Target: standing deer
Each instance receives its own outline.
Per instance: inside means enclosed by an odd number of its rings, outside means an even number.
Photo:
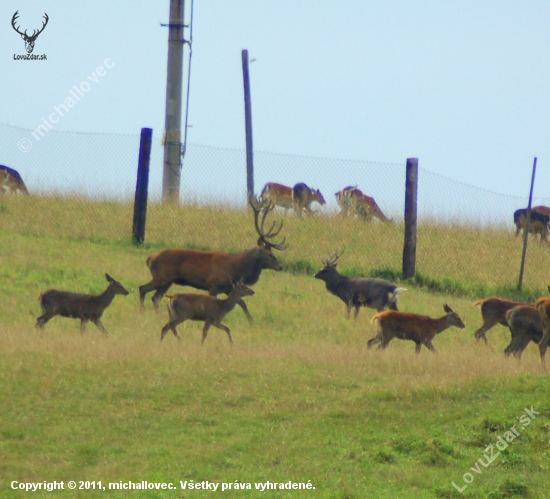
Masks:
[[[233,282],[233,289],[228,295],[227,299],[219,299],[209,295],[187,294],[166,295],[170,300],[168,304],[169,322],[162,328],[161,335],[161,342],[166,334],[170,329],[177,339],[181,340],[175,327],[186,320],[204,321],[203,333],[201,343],[204,343],[211,325],[223,330],[227,333],[230,343],[233,342],[229,328],[220,322],[231,311],[239,301],[242,301],[242,297],[254,295],[254,291],[240,282]]]
[[[414,341],[416,345],[415,351],[419,355],[422,344],[434,353],[438,353],[431,343],[435,336],[452,326],[464,328],[465,326],[459,315],[454,312],[446,303],[444,309],[446,315],[438,319],[434,319],[427,316],[412,313],[389,310],[377,314],[373,317],[372,322],[377,322],[377,335],[367,342],[368,349],[372,348],[375,344],[380,343],[379,348],[385,349],[390,341],[395,338]]]
[[[314,277],[325,282],[326,288],[329,292],[341,299],[346,305],[348,318],[350,316],[351,308],[355,307],[354,318],[357,318],[361,306],[376,309],[379,313],[386,307],[393,310],[397,310],[397,297],[399,292],[407,290],[404,288],[399,288],[390,282],[382,279],[372,278],[352,278],[341,275],[336,269],[337,261],[343,252],[337,253],[324,262],[325,265]]]
[[[284,239],[279,243],[274,243],[269,240],[278,235],[284,225],[281,221],[276,229],[274,222],[267,232],[264,227],[266,216],[273,209],[273,205],[265,205],[251,195],[248,200],[254,212],[254,221],[256,230],[259,236],[257,247],[245,250],[237,254],[212,251],[201,251],[186,249],[169,249],[156,252],[150,255],[146,261],[152,276],[152,281],[139,287],[141,308],[144,309],[144,300],[147,293],[154,290],[156,291],[152,299],[154,306],[158,311],[158,303],[172,284],[188,286],[207,291],[212,296],[216,296],[221,293],[228,294],[233,290],[232,280],[239,281],[246,285],[252,285],[258,282],[263,269],[282,270],[282,265],[273,254],[272,249],[283,250],[287,247]],[[243,299],[238,299],[237,303],[243,310],[250,322],[252,318]]]
[[[542,364],[546,370],[545,357],[546,351],[550,342],[550,297],[539,298],[535,304],[535,306],[539,313],[542,322],[543,328],[543,334],[542,338],[539,343],[539,350]],[[548,286],[548,290],[550,291],[550,286]]]
[[[298,183],[293,188],[292,195],[294,208],[294,212],[301,218],[304,211],[310,215],[314,213],[311,207],[312,202],[317,202],[321,205],[325,205],[327,203],[319,189],[315,190],[309,187],[304,183]]]
[[[260,195],[260,199],[262,203],[269,204],[283,208],[284,208],[286,214],[288,208],[294,208],[293,188],[274,182],[267,182],[265,185]]]
[[[543,325],[539,313],[535,307],[528,305],[521,305],[512,308],[507,311],[505,316],[511,335],[511,340],[509,345],[505,348],[504,352],[506,356],[512,354],[520,360],[523,352],[527,346],[532,341],[540,345],[540,342],[543,335]]]
[[[506,312],[514,307],[528,305],[524,303],[496,298],[489,298],[476,301],[472,306],[480,306],[480,309],[483,321],[482,325],[474,334],[476,341],[483,339],[487,346],[488,341],[485,335],[491,328],[498,324],[505,326],[509,326],[505,316]]]
[[[109,284],[106,290],[99,295],[79,294],[52,289],[43,293],[38,297],[44,314],[37,318],[36,328],[43,328],[46,323],[52,318],[57,315],[64,317],[77,318],[81,319],[80,330],[82,335],[85,331],[86,322],[91,321],[107,336],[108,334],[100,320],[105,310],[111,303],[116,295],[128,295],[129,293],[120,283],[107,274],[105,276]]]

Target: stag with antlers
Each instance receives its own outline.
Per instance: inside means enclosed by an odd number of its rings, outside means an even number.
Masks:
[[[326,288],[329,292],[341,299],[346,305],[348,318],[350,316],[351,308],[355,307],[354,318],[357,318],[361,306],[376,309],[379,313],[386,307],[393,310],[397,310],[397,299],[398,293],[405,290],[404,288],[399,288],[390,282],[382,279],[374,278],[352,278],[341,275],[336,269],[337,261],[343,253],[343,251],[338,254],[337,252],[324,262],[324,267],[314,277],[325,282]]]
[[[32,35],[27,35],[27,29],[23,32],[20,31],[18,26],[16,26],[16,22],[19,14],[17,10],[16,13],[13,15],[11,23],[14,30],[19,33],[25,42],[25,47],[28,54],[31,54],[33,51],[35,42],[37,37],[39,36],[46,26],[49,20],[48,14],[44,13],[44,20],[42,27],[38,30],[34,30]]]
[[[233,289],[232,281],[240,281],[245,285],[252,285],[258,282],[263,269],[282,270],[282,266],[273,253],[273,249],[284,250],[287,246],[284,238],[280,243],[271,242],[280,232],[283,225],[282,220],[278,225],[274,221],[269,229],[265,230],[265,221],[267,216],[273,209],[272,205],[261,203],[252,194],[248,201],[253,210],[255,229],[259,236],[256,247],[235,254],[212,251],[202,251],[186,249],[165,249],[152,254],[145,260],[152,276],[152,280],[139,288],[141,308],[143,308],[146,294],[151,291],[156,291],[152,299],[155,309],[158,309],[159,302],[172,284],[187,286],[208,291],[211,296],[216,296],[221,293],[228,295]],[[244,311],[248,319],[253,321],[244,301],[240,297],[237,303]]]

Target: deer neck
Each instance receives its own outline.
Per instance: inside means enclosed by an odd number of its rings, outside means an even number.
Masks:
[[[97,296],[97,300],[101,308],[104,309],[108,307],[110,305],[114,298],[115,294],[111,285],[109,285],[105,291],[101,294]]]
[[[434,319],[435,330],[435,334],[439,334],[447,329],[452,326],[451,317],[452,316],[446,315],[438,319]]]

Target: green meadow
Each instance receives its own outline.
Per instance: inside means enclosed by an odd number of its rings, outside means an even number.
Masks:
[[[474,342],[473,333],[481,324],[479,309],[471,304],[477,299],[495,295],[529,301],[547,294],[550,248],[530,244],[522,293],[515,290],[522,247],[509,228],[483,229],[434,223],[419,226],[417,278],[398,284],[408,290],[400,295],[399,309],[439,317],[447,302],[466,322],[466,329],[449,329],[434,339],[437,356],[425,349],[415,356],[413,343],[394,340],[386,350],[367,350],[366,342],[375,335],[372,309],[362,309],[356,321],[346,318],[344,303],[326,291],[323,283],[312,276],[332,252],[344,250],[338,268],[343,274],[399,278],[404,235],[402,224],[368,224],[335,216],[316,216],[302,220],[279,214],[289,249],[276,253],[286,268],[283,272],[264,271],[253,296],[246,299],[255,323],[249,324],[240,308],[225,317],[235,343],[231,346],[224,332],[212,327],[204,346],[200,344],[202,323],[190,322],[179,326],[180,343],[169,332],[161,344],[160,331],[168,317],[164,305],[156,314],[147,295],[146,309],[140,313],[138,287],[151,279],[144,259],[154,250],[170,247],[238,251],[254,246],[257,238],[251,212],[221,206],[201,207],[192,204],[179,207],[149,205],[145,247],[131,246],[132,203],[96,202],[76,197],[0,197],[0,496],[15,499],[32,493],[11,489],[11,483],[64,482],[65,491],[33,491],[32,497],[186,498],[201,497],[348,498],[547,498],[550,449],[550,379],[542,369],[535,344],[527,347],[520,363],[502,354],[511,334],[501,325],[488,332],[490,347]],[[81,336],[77,320],[55,317],[39,332],[33,327],[40,312],[38,294],[50,288],[98,294],[106,288],[106,271],[131,291],[130,296],[117,296],[101,320],[110,334],[106,339],[92,323]],[[167,483],[175,489],[116,490],[108,483]],[[180,482],[218,484],[217,491],[183,488]],[[302,490],[283,488],[294,483],[311,487]],[[170,292],[194,292],[174,285]],[[77,484],[75,491],[66,489],[70,480]]]

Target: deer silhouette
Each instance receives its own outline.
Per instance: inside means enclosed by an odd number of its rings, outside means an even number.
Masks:
[[[27,29],[25,32],[21,32],[17,26],[16,28],[16,23],[18,16],[18,11],[12,16],[12,21],[11,23],[14,30],[21,35],[25,42],[25,47],[28,54],[30,54],[33,52],[34,46],[36,39],[39,35],[44,29],[47,24],[49,19],[47,13],[44,13],[45,22],[43,22],[42,28],[38,30],[34,30],[32,35],[27,35]]]

